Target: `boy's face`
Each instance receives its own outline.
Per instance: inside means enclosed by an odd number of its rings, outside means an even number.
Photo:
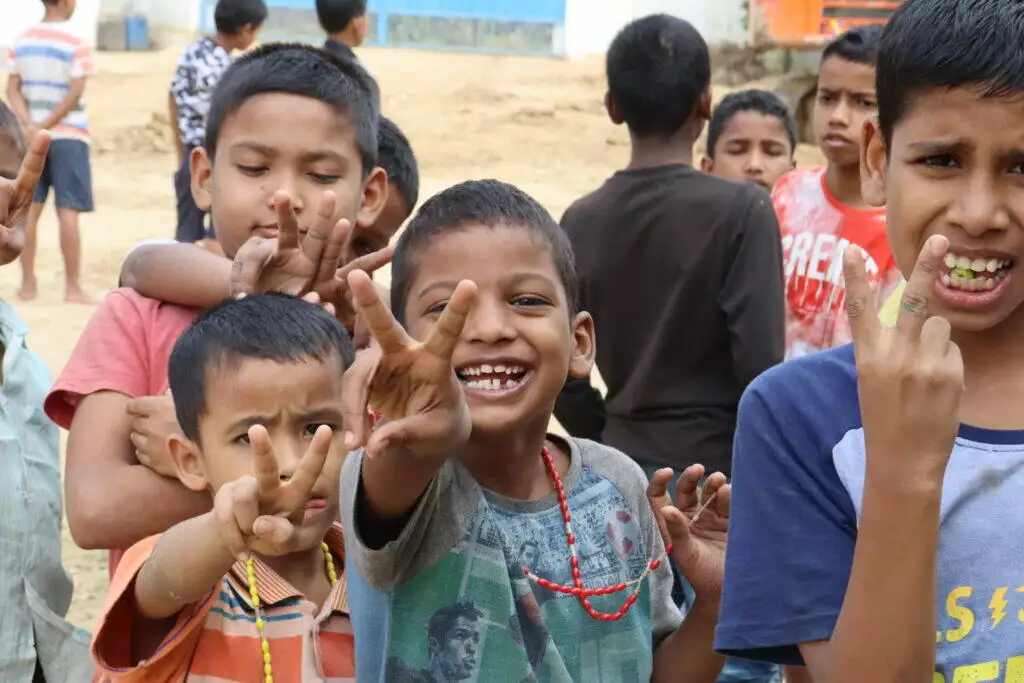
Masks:
[[[820,68],[813,118],[815,136],[825,156],[831,164],[838,166],[854,166],[859,164],[859,146],[862,130],[866,120],[877,113],[877,102],[875,92],[875,67],[853,62],[832,55],[823,61]]]
[[[570,320],[565,293],[548,247],[525,228],[470,226],[439,235],[417,257],[418,274],[410,284],[404,319],[413,338],[425,340],[459,281],[472,279],[478,287],[476,300],[453,355],[453,366],[464,387],[473,422],[473,434],[491,436],[509,434],[530,426],[546,427],[556,399],[568,375],[587,377],[593,362],[594,342],[593,321],[585,312]]]
[[[233,48],[240,51],[245,51],[251,48],[256,41],[263,25],[252,26],[254,25],[245,25],[233,38]]]
[[[866,130],[862,183],[865,198],[873,204],[886,205],[889,239],[899,267],[908,278],[926,238],[935,234],[947,236],[950,246],[930,313],[947,318],[955,330],[986,330],[1014,316],[1024,301],[1024,277],[1019,277],[1016,270],[1024,255],[1024,99],[980,98],[974,88],[962,87],[916,93],[892,133],[888,160],[883,142],[873,122]]]
[[[194,150],[192,159],[193,195],[199,208],[210,212],[218,241],[228,257],[233,258],[240,246],[253,236],[277,237],[278,221],[273,199],[275,193],[284,189],[292,198],[301,234],[307,232],[315,219],[323,194],[331,190],[338,196],[334,220],[346,218],[354,225],[374,223],[383,206],[385,197],[385,175],[377,168],[364,180],[361,159],[353,126],[329,105],[311,98],[291,94],[271,93],[258,95],[247,100],[223,122],[218,143],[216,161],[212,164],[204,149]]]
[[[387,186],[387,197],[382,210],[375,221],[368,226],[356,225],[353,230],[349,241],[342,256],[342,263],[348,263],[357,258],[380,250],[386,247],[394,236],[402,226],[411,213],[412,208],[408,206],[393,183],[389,182]]]
[[[770,192],[779,178],[794,168],[793,151],[785,125],[777,117],[765,115],[757,111],[750,110],[739,112],[729,119],[715,145],[714,158],[705,157],[701,170],[727,179],[757,183]]]

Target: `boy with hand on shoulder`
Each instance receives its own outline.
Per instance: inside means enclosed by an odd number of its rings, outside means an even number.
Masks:
[[[338,477],[345,450],[342,443],[342,373],[355,357],[350,339],[333,316],[310,303],[276,293],[230,300],[202,315],[177,341],[167,370],[182,434],[169,438],[178,480],[191,491],[214,498],[212,509],[175,525],[161,535],[138,542],[126,554],[115,575],[92,649],[103,681],[208,680],[242,681],[355,680],[353,642],[345,589],[343,537],[338,522]]]
[[[353,449],[343,466],[341,504],[351,576],[349,586],[360,678],[393,681],[452,679],[568,681],[714,681],[724,661],[711,652],[730,496],[723,474],[710,475],[698,509],[698,483],[705,471],[699,464],[682,474],[674,507],[666,491],[672,470],[659,471],[649,485],[640,468],[625,455],[596,443],[547,435],[553,405],[567,375],[586,376],[591,368],[594,345],[593,321],[578,308],[573,252],[565,234],[537,202],[514,187],[495,181],[474,181],[452,187],[429,200],[399,239],[392,266],[391,313],[364,272],[348,275],[357,307],[377,342],[359,356],[345,378],[346,447]],[[665,558],[669,551],[696,588],[697,600],[684,622],[671,597],[673,578]],[[384,420],[373,430],[367,408],[382,414]]]
[[[814,681],[904,683],[1018,680],[1024,671],[1024,629],[1019,621],[1021,558],[1016,548],[1024,531],[1020,492],[1024,486],[1024,346],[1024,279],[1018,271],[1024,261],[1024,53],[1005,48],[1020,43],[1024,6],[1018,0],[907,0],[893,13],[881,41],[878,63],[878,120],[867,125],[861,163],[865,196],[875,206],[887,205],[892,252],[908,280],[894,331],[885,330],[876,317],[868,263],[859,248],[846,253],[847,306],[854,335],[854,344],[783,364],[754,381],[741,406],[735,451],[736,493],[717,646],[727,653],[787,663],[806,662]]]

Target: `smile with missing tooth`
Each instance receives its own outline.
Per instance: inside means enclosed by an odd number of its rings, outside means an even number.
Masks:
[[[488,391],[506,390],[514,388],[522,382],[527,373],[527,368],[521,365],[513,364],[482,364],[465,366],[456,371],[459,380],[469,388],[474,389]]]
[[[955,289],[966,291],[986,291],[993,290],[1001,281],[1007,277],[1009,268],[1013,265],[1012,261],[996,258],[971,258],[950,252],[946,254],[944,261],[945,268],[941,275],[943,285]]]

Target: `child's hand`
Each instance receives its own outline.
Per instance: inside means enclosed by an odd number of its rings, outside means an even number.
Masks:
[[[177,478],[177,468],[168,448],[168,437],[173,434],[181,434],[171,393],[160,396],[151,396],[134,399],[127,404],[127,412],[132,416],[130,436],[138,461],[158,474],[170,478]]]
[[[214,513],[225,545],[236,558],[244,562],[252,551],[266,556],[286,555],[297,551],[297,526],[301,523],[313,489],[323,470],[332,444],[332,430],[324,424],[318,428],[306,452],[290,477],[284,480],[267,431],[262,425],[254,425],[248,432],[254,458],[255,476],[246,476],[222,486],[217,492],[214,503]]]
[[[950,246],[945,238],[934,235],[926,242],[904,291],[895,330],[884,329],[876,314],[861,252],[856,248],[848,248],[844,255],[846,286],[846,304],[853,334],[857,370],[859,399],[868,461],[868,474],[896,484],[940,486],[959,426],[959,409],[964,386],[964,366],[958,347],[950,340],[951,328],[945,319],[927,315],[944,256]]]
[[[648,497],[666,544],[673,544],[672,558],[698,595],[713,600],[716,606],[723,584],[727,532],[731,501],[731,489],[724,474],[717,472],[708,477],[700,494],[698,490],[705,471],[703,465],[693,465],[682,473],[676,487],[676,504],[672,503],[668,489],[673,473],[671,469],[658,470],[651,479],[648,489]]]
[[[12,181],[0,177],[0,265],[9,264],[19,257],[24,247],[28,215],[35,191],[43,171],[50,140],[49,132],[42,131],[30,137],[30,145],[21,165],[17,178]]]
[[[333,303],[336,311],[335,315],[347,330],[355,332],[358,327],[355,305],[348,283],[348,275],[352,272],[358,270],[370,274],[390,263],[394,252],[394,246],[388,246],[382,249],[357,258],[339,268],[333,278],[318,283],[315,288],[322,300]],[[357,343],[356,348],[362,348]]]
[[[239,249],[232,266],[230,293],[233,297],[264,292],[275,291],[296,296],[302,296],[315,289],[319,283],[330,281],[337,271],[338,261],[349,231],[348,220],[334,221],[337,198],[333,192],[324,192],[312,225],[304,237],[300,235],[298,220],[293,208],[291,197],[285,191],[279,191],[274,198],[278,219],[278,237],[274,239],[252,237]]]
[[[426,341],[422,343],[414,341],[397,322],[381,298],[369,276],[359,270],[349,274],[349,282],[359,315],[366,324],[376,343],[358,354],[356,362],[345,374],[343,390],[347,449],[365,446],[367,455],[373,457],[390,448],[400,448],[417,458],[426,459],[444,458],[469,437],[472,424],[462,387],[452,367],[452,355],[475,299],[476,285],[465,280],[459,284]],[[386,420],[372,433],[368,408],[376,410]]]

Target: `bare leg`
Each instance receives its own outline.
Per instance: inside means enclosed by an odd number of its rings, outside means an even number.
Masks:
[[[35,260],[37,249],[37,239],[38,223],[44,208],[44,204],[32,204],[29,211],[24,248],[20,257],[23,275],[21,287],[18,292],[18,297],[26,301],[35,299],[37,295],[37,281],[35,273]]]
[[[57,208],[60,227],[60,243],[65,263],[66,279],[66,301],[78,303],[91,303],[91,300],[81,285],[81,240],[79,228],[79,212],[75,210],[66,208]]]
[[[784,670],[786,683],[813,683],[808,669],[801,667],[785,667]]]

